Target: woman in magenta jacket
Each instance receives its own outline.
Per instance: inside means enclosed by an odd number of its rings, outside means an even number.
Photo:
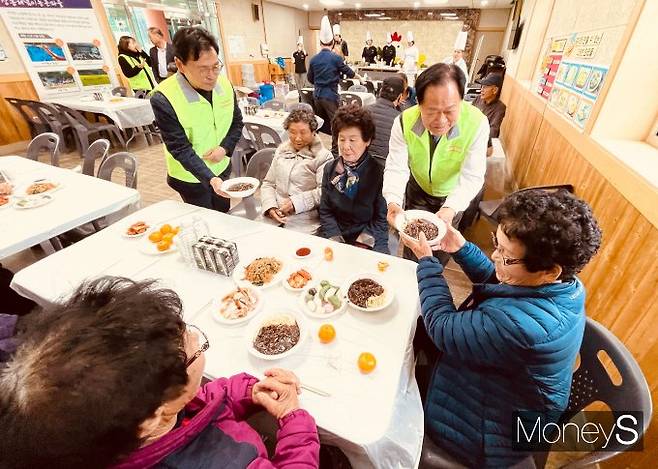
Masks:
[[[0,439],[0,451],[4,463],[13,468],[114,468],[185,467],[259,468],[316,468],[319,464],[319,440],[314,419],[298,405],[299,382],[292,372],[279,369],[268,370],[264,381],[245,374],[219,379],[200,386],[209,341],[200,330],[183,322],[181,301],[174,291],[158,288],[151,282],[135,282],[126,278],[105,277],[82,285],[67,301],[35,315],[34,321],[19,338],[20,346],[8,366],[0,372],[0,429],[12,429]],[[270,459],[259,435],[245,420],[251,413],[264,409],[275,417],[279,425],[275,455]]]

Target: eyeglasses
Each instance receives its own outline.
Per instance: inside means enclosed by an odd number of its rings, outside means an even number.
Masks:
[[[220,73],[224,66],[224,64],[220,61],[219,61],[214,65],[209,67],[203,66],[205,67],[196,67],[197,71],[201,74],[206,76],[211,74],[216,74]]]
[[[504,256],[500,251],[496,233],[492,231],[491,233],[492,241],[495,250],[497,250],[505,266],[513,265],[518,264],[524,264],[524,259],[509,258]]]
[[[187,327],[187,331],[191,333],[196,333],[199,339],[203,339],[200,349],[186,361],[186,369],[207,350],[208,350],[210,345],[207,337],[203,331],[196,326],[188,324]]]

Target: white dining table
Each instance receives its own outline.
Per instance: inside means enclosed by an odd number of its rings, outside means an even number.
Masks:
[[[325,397],[305,389],[300,396],[300,404],[314,416],[323,442],[337,445],[347,454],[355,468],[417,468],[423,440],[423,413],[418,389],[413,372],[414,363],[411,343],[419,311],[419,300],[414,262],[406,260],[174,201],[163,201],[136,212],[107,228],[18,272],[13,279],[12,289],[40,304],[47,304],[67,296],[85,279],[105,275],[120,275],[136,280],[154,278],[176,291],[182,300],[185,320],[199,327],[209,337],[210,347],[206,352],[206,376],[213,378],[247,372],[259,377],[272,366],[293,370],[303,383],[329,394]],[[318,277],[343,282],[352,274],[377,272],[377,263],[382,260],[391,264],[382,276],[395,287],[393,303],[381,312],[360,312],[349,306],[341,315],[325,320],[303,318],[310,332],[298,352],[282,359],[267,362],[249,353],[245,325],[228,326],[217,321],[214,302],[236,287],[228,277],[189,267],[176,252],[157,255],[144,254],[140,248],[149,241],[145,238],[128,239],[121,235],[129,224],[139,219],[155,226],[165,221],[174,225],[197,216],[202,218],[209,226],[211,235],[236,241],[241,261],[248,261],[258,256],[274,256],[283,261],[285,267],[299,265],[293,258],[296,248],[307,247],[317,254],[304,264]],[[269,312],[301,311],[298,301],[299,294],[288,291],[280,284],[261,290],[263,305],[260,315]],[[374,353],[378,364],[371,374],[362,374],[357,367],[357,357],[364,351]],[[337,331],[336,339],[329,345],[320,343],[316,333],[322,323],[331,323]],[[335,253],[332,261],[324,260],[323,249],[330,246]]]
[[[151,125],[155,119],[153,111],[149,99],[139,99],[131,97],[116,97],[106,98],[100,101],[95,100],[90,96],[66,96],[62,97],[52,97],[46,101],[63,105],[82,112],[88,112],[105,115],[109,118],[122,130]]]
[[[343,91],[339,91],[339,94],[343,94],[348,93],[356,95],[360,97],[362,101],[364,107],[370,106],[375,103],[376,97],[372,93],[364,92]],[[285,102],[287,106],[299,102],[299,93],[296,89],[286,94],[285,98]],[[313,88],[303,88],[307,90],[313,91]]]
[[[0,259],[43,242],[72,229],[97,219],[117,212],[139,202],[140,196],[136,190],[118,184],[18,156],[0,156],[0,169],[14,187],[13,193],[8,204],[0,206]],[[29,185],[41,179],[60,184],[59,188],[51,193],[53,200],[45,205],[39,207],[22,209],[16,204]]]

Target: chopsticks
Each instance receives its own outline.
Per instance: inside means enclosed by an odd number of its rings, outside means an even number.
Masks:
[[[332,395],[328,393],[317,388],[307,385],[303,383],[300,383],[300,387],[303,389],[311,392],[324,397],[329,397]]]

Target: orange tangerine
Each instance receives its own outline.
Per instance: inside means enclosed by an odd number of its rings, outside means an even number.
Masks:
[[[376,365],[376,359],[372,353],[364,352],[359,355],[358,360],[358,367],[362,373],[367,374],[371,372],[375,369]]]
[[[175,226],[177,227],[174,227],[172,231],[174,235],[178,234],[180,230],[180,226]]]
[[[163,235],[162,236],[162,241],[165,241],[171,244],[175,235],[174,233],[167,233]]]
[[[157,247],[158,251],[165,251],[169,249],[171,245],[171,243],[163,240],[157,243]]]
[[[153,243],[158,243],[163,240],[162,239],[163,236],[161,232],[159,231],[153,231],[155,232],[150,233],[148,239]]]
[[[318,335],[321,342],[326,344],[332,342],[336,336],[336,332],[334,326],[330,324],[324,324],[319,328]]]
[[[171,233],[173,230],[172,226],[169,224],[165,224],[160,228],[160,232],[163,234]]]

